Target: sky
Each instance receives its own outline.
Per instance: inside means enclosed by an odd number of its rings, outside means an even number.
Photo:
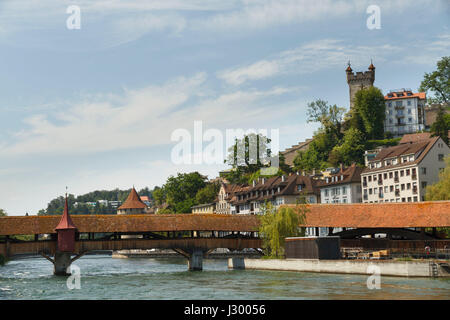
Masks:
[[[376,68],[375,85],[385,93],[391,89],[408,88],[417,91],[424,74],[435,70],[437,60],[450,53],[450,6],[447,1],[431,0],[400,1],[328,0],[154,0],[150,1],[138,0],[0,0],[0,207],[12,215],[35,214],[51,200],[67,192],[78,195],[96,190],[127,189],[134,185],[137,189],[162,185],[168,176],[183,172],[198,171],[212,179],[228,166],[222,163],[175,163],[171,155],[178,142],[172,139],[176,130],[183,129],[192,134],[192,147],[197,140],[194,136],[194,121],[201,121],[204,132],[211,128],[225,136],[227,129],[247,129],[278,130],[281,150],[312,136],[319,125],[307,122],[306,111],[308,102],[318,99],[349,108],[349,93],[345,72],[349,60],[354,71],[366,71],[372,60]],[[371,4],[379,7],[379,28],[369,28],[373,11],[366,12]],[[79,28],[69,28],[77,23],[69,6],[79,7]],[[200,150],[191,147],[192,156]],[[205,137],[201,152],[208,143]]]

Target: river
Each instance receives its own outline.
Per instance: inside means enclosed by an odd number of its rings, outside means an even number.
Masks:
[[[228,270],[226,260],[204,260],[204,270],[200,272],[188,272],[186,260],[182,258],[152,259],[141,258],[129,259],[114,259],[107,255],[87,255],[73,263],[81,269],[80,289],[68,289],[65,277],[53,276],[53,265],[45,259],[38,257],[29,257],[10,261],[0,269],[0,300],[13,299],[193,299],[224,299],[228,300],[243,299],[450,299],[450,279],[442,279],[386,277],[381,277],[381,289],[368,290],[366,283],[368,276],[358,275],[344,275],[292,272],[241,270]]]

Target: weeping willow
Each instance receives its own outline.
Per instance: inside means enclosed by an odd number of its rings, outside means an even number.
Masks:
[[[304,236],[304,230],[298,226],[303,223],[305,219],[306,205],[304,204],[298,204],[295,208],[289,207],[282,207],[277,210],[269,203],[266,203],[262,209],[263,215],[260,216],[261,222],[259,232],[263,242],[263,248],[267,257],[272,258],[282,258],[284,255],[284,246],[286,237],[300,236]]]

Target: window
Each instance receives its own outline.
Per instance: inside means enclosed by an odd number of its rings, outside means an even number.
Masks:
[[[410,106],[411,106],[411,100],[407,100],[407,105]],[[409,111],[410,114],[411,112],[410,113],[411,109],[408,109]]]
[[[347,190],[346,186],[343,186],[342,189],[342,193],[343,195],[347,194]]]
[[[401,189],[402,191],[405,190],[405,184],[401,184]]]
[[[297,188],[298,191],[301,191],[302,189],[302,185],[298,185]]]
[[[387,193],[388,193],[388,186],[385,186],[384,188],[384,192]]]
[[[393,192],[394,188],[394,187],[392,184],[389,189],[390,189],[390,192]]]
[[[427,184],[427,182],[423,181],[421,184],[423,189],[426,188]]]
[[[408,119],[409,124],[410,123],[412,122],[412,118],[410,116]]]
[[[400,176],[403,177],[404,175],[404,170],[401,170],[400,172]]]
[[[383,176],[384,179],[387,179],[387,173],[384,173]]]
[[[421,169],[421,173],[424,175],[426,175],[426,167],[422,167]]]
[[[407,190],[410,190],[411,188],[411,183],[407,183],[406,187],[407,185]]]
[[[371,182],[372,180],[372,176],[368,176],[368,181]]]
[[[325,196],[328,197],[329,195],[328,189],[325,189]]]
[[[438,161],[444,161],[444,154],[438,154]]]
[[[393,172],[389,172],[389,178],[392,179],[393,177]]]
[[[407,169],[406,172],[406,176],[409,176],[410,174],[410,169]]]

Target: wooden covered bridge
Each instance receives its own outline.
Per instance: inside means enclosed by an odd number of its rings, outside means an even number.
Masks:
[[[259,217],[254,215],[184,214],[154,215],[145,214],[137,215],[69,215],[66,205],[63,216],[13,216],[0,218],[0,238],[4,238],[0,244],[0,254],[11,256],[18,254],[41,254],[55,264],[55,274],[65,274],[70,264],[88,251],[98,250],[145,249],[157,248],[174,250],[188,259],[189,270],[202,270],[202,259],[205,254],[217,248],[227,248],[233,250],[241,250],[245,248],[261,248],[262,243],[257,234],[260,223]],[[327,204],[307,205],[303,227],[329,228],[331,233],[333,228],[351,228],[339,234],[343,238],[356,238],[368,234],[385,233],[389,235],[399,235],[407,239],[433,239],[437,234],[425,234],[425,228],[450,227],[450,200],[436,202],[365,204]],[[15,235],[35,235],[32,241],[16,241],[10,237]],[[40,240],[39,235],[50,234],[50,240]],[[405,228],[420,228],[421,231],[410,230]],[[202,237],[206,232],[209,237]]]

